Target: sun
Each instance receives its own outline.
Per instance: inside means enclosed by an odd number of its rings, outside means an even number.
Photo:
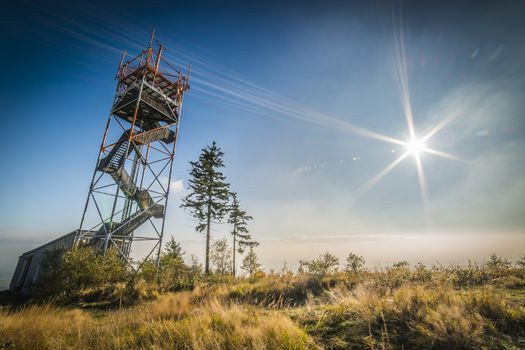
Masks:
[[[352,130],[358,132],[362,135],[399,146],[403,147],[404,151],[375,175],[370,178],[361,186],[357,189],[357,195],[361,195],[376,184],[400,164],[410,156],[412,156],[416,167],[421,192],[421,196],[424,212],[427,206],[426,181],[422,158],[422,154],[441,157],[451,160],[465,162],[461,158],[449,153],[429,147],[427,143],[434,136],[458,117],[462,114],[454,110],[449,113],[444,112],[440,113],[441,120],[421,137],[416,137],[416,131],[409,87],[407,62],[402,27],[398,27],[394,22],[394,27],[395,63],[397,83],[401,99],[401,103],[407,126],[407,131],[406,135],[410,137],[404,140],[370,131],[359,128]],[[396,153],[397,149],[392,149],[392,153]],[[432,140],[432,146],[436,143]]]
[[[427,146],[424,140],[413,138],[412,138],[404,143],[406,148],[407,153],[412,155],[415,157],[419,157],[419,156],[422,152],[426,150],[426,146]]]

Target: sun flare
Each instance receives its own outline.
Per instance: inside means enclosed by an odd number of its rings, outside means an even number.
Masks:
[[[418,157],[426,148],[426,144],[423,140],[414,138],[411,139],[405,142],[406,151],[410,154],[416,157]]]

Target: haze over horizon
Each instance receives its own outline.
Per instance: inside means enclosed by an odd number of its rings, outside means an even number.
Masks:
[[[180,67],[192,64],[191,88],[185,97],[167,217],[166,235],[180,241],[187,257],[194,253],[203,262],[204,238],[195,232],[193,220],[178,206],[187,186],[189,161],[197,159],[201,149],[215,140],[225,153],[225,173],[245,210],[255,218],[248,228],[261,244],[257,251],[265,268],[279,270],[285,262],[294,269],[299,259],[312,258],[327,250],[343,258],[351,251],[364,255],[370,266],[384,266],[398,260],[428,263],[466,263],[468,259],[481,260],[493,253],[513,259],[525,253],[525,141],[524,137],[525,57],[523,5],[511,1],[488,4],[473,1],[426,4],[417,1],[361,3],[357,2],[268,2],[257,4],[230,2],[181,2],[128,6],[123,3],[92,3],[79,8],[61,0],[46,4],[21,1],[7,6],[2,23],[4,82],[2,92],[4,136],[0,139],[3,162],[0,191],[0,287],[10,276],[21,253],[78,228],[91,177],[115,87],[115,70],[124,48],[132,55],[145,46],[154,27],[158,41],[167,45],[166,56]],[[428,147],[458,159],[449,159],[427,152],[419,153],[421,171],[416,157],[410,154],[381,179],[378,174],[407,150],[384,136],[405,142],[411,138],[407,114],[413,122],[415,135],[421,138],[436,127],[442,127],[426,141]],[[229,225],[217,225],[213,237],[229,237]]]

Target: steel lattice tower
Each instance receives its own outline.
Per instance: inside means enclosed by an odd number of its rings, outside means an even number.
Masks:
[[[148,258],[157,251],[157,263],[161,250],[172,170],[179,129],[182,105],[184,92],[189,89],[189,78],[190,68],[185,76],[162,57],[164,46],[159,44],[156,52],[152,49],[153,33],[148,47],[137,56],[125,62],[127,52],[124,52],[116,74],[117,88],[106,126],[78,232],[75,239],[75,245],[91,245],[104,254],[111,246],[115,248],[122,259],[133,265],[130,256],[133,243],[140,242],[149,242],[144,252]]]

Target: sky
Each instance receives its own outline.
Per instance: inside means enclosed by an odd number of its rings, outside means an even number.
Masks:
[[[482,2],[358,1],[201,2],[91,2],[81,6],[65,1],[19,1],[8,4],[2,14],[1,29],[3,80],[1,91],[2,119],[0,191],[0,281],[6,285],[21,253],[78,227],[116,84],[114,77],[123,50],[136,55],[146,44],[153,28],[159,41],[166,45],[166,57],[180,68],[192,64],[191,88],[185,95],[165,233],[181,242],[183,249],[203,262],[205,238],[194,230],[195,223],[179,206],[187,186],[189,161],[197,159],[201,149],[215,140],[225,153],[225,174],[246,211],[255,218],[249,225],[254,238],[262,244],[256,249],[265,268],[279,270],[285,262],[294,269],[299,259],[309,259],[329,250],[342,259],[351,251],[363,255],[370,266],[385,266],[397,260],[428,263],[464,263],[469,259],[481,261],[493,252],[513,259],[525,253],[525,104],[525,8],[517,1]],[[425,152],[407,154],[406,140],[425,138]],[[230,237],[228,224],[214,226],[212,238]]]

